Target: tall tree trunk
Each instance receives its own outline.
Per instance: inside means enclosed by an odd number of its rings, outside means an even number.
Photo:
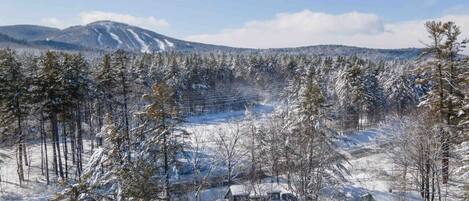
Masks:
[[[51,115],[51,128],[53,132],[54,141],[54,145],[56,148],[56,159],[58,167],[59,175],[62,179],[64,179],[64,175],[63,170],[62,161],[60,149],[60,145],[58,127],[58,123],[57,114],[54,110]]]
[[[24,136],[23,137],[22,127],[20,106],[18,100],[15,100],[16,114],[17,120],[18,138],[17,161],[17,170],[20,186],[22,185],[22,181],[24,181],[23,161],[23,157],[22,159],[23,154]]]
[[[96,104],[97,110],[98,129],[99,134],[100,133],[103,125],[102,116],[102,111],[101,111],[102,109],[100,100],[98,100]],[[102,137],[97,137],[96,142],[97,140],[97,146],[102,146]]]
[[[76,107],[77,111],[76,116],[76,122],[77,134],[76,145],[77,151],[76,149],[77,159],[77,176],[79,177],[81,176],[82,168],[82,159],[83,147],[82,134],[81,115],[81,110],[80,103],[77,103]]]
[[[93,124],[94,126],[92,119],[92,102],[90,101],[87,105],[87,109],[86,118],[88,122],[89,128],[89,137],[90,143],[91,151],[92,153],[94,149],[95,135],[95,130]]]
[[[24,162],[25,166],[30,166],[30,162],[28,158],[27,152],[27,148],[26,143],[23,143],[23,148]],[[27,137],[23,136],[23,142],[24,142],[28,139],[24,139]]]
[[[76,128],[75,130],[76,124],[74,123],[72,123],[76,120],[72,118],[71,123],[72,121],[71,125],[68,127],[70,128],[69,131],[71,135],[70,138],[70,143],[71,149],[70,147],[72,159],[72,164],[75,165],[77,164],[76,157]],[[71,110],[71,114],[73,114],[76,112],[72,111]],[[76,116],[74,117],[76,118]]]
[[[164,163],[165,179],[165,183],[166,199],[169,201],[171,200],[170,186],[170,182],[169,165],[169,157],[167,143],[167,135],[166,130],[165,133],[163,135],[163,143],[164,159]]]
[[[445,122],[444,101],[445,97],[444,96],[444,82],[443,67],[440,63],[443,59],[441,50],[438,49],[436,54],[436,58],[438,63],[436,64],[436,68],[438,75],[438,85],[439,83],[438,89],[439,101],[438,99],[439,109],[439,113],[440,123],[442,124],[446,123],[448,124],[450,122]],[[440,128],[441,136],[440,138],[442,146],[443,151],[442,155],[442,169],[443,183],[446,184],[448,179],[449,161],[449,147],[447,137],[448,139],[447,133],[443,131],[445,130],[442,128]],[[434,47],[439,47],[439,42],[437,38],[435,38],[433,42],[434,43]]]
[[[53,131],[51,135],[52,148],[53,154],[53,169],[56,176],[60,175],[58,174],[57,159],[57,152],[55,144],[55,132]],[[52,119],[53,119],[52,115],[51,114],[50,121],[52,130],[54,130],[54,124]]]
[[[257,183],[256,164],[257,164],[255,154],[255,144],[256,146],[255,140],[256,136],[255,135],[255,130],[254,125],[250,125],[251,131],[251,145],[250,149],[251,159],[251,166],[250,175],[252,183],[253,185],[256,181]]]
[[[443,138],[444,144],[442,144],[443,153],[442,164],[443,165],[442,170],[443,177],[442,180],[443,184],[447,184],[447,183],[449,179],[449,163],[450,147],[449,147],[451,142],[450,141],[452,134],[454,124],[452,120],[453,112],[453,103],[451,97],[453,97],[454,91],[453,89],[454,85],[453,81],[455,80],[453,58],[455,57],[452,55],[450,55],[449,72],[448,97],[449,95],[447,108],[448,107],[446,115],[446,121],[449,127],[448,132],[445,132]]]
[[[44,167],[44,149],[43,144],[44,138],[43,123],[41,119],[40,126],[40,138],[41,142],[40,140],[41,152],[41,175],[45,176]]]
[[[18,146],[16,154],[17,162],[17,171],[19,183],[20,186],[22,186],[22,182],[24,181],[23,161],[22,160],[22,143],[18,143]]]
[[[431,195],[431,200],[433,201],[435,196],[435,170],[434,172],[432,167],[432,180],[431,184],[432,182],[431,190],[432,188]]]
[[[124,134],[126,139],[126,143],[127,159],[130,163],[131,159],[130,146],[131,145],[130,140],[129,127],[128,108],[127,101],[128,103],[127,90],[126,78],[123,71],[122,73],[122,82],[124,101],[123,107],[124,117]]]
[[[62,136],[63,150],[64,154],[65,170],[65,178],[69,179],[68,178],[68,152],[67,139],[67,135],[66,122],[65,117],[62,123]]]
[[[51,184],[50,183],[48,163],[49,162],[48,160],[47,143],[47,138],[45,132],[45,120],[42,108],[40,112],[41,114],[41,127],[42,143],[44,147],[44,151],[45,159],[44,164],[45,168],[45,172],[47,185]]]

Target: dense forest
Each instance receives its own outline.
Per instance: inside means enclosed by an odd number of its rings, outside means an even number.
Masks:
[[[399,124],[400,134],[385,145],[391,154],[399,176],[395,189],[402,192],[417,191],[423,200],[441,200],[450,195],[442,188],[450,182],[463,178],[452,170],[469,166],[458,163],[465,153],[456,152],[456,147],[469,141],[469,58],[460,54],[467,41],[461,40],[459,28],[452,22],[427,22],[429,41],[423,54],[416,60],[386,60],[345,57],[310,56],[297,54],[267,53],[240,54],[232,53],[192,53],[166,52],[138,54],[121,50],[92,56],[85,56],[79,53],[49,51],[40,53],[18,53],[10,49],[0,50],[0,145],[15,147],[19,186],[28,185],[26,175],[33,159],[27,150],[32,146],[40,146],[40,171],[48,185],[59,185],[63,188],[52,198],[58,200],[187,200],[186,195],[193,192],[197,201],[199,192],[210,187],[231,185],[244,181],[255,184],[267,177],[286,180],[292,192],[301,200],[322,200],[325,194],[338,200],[345,199],[339,187],[345,181],[347,156],[336,147],[338,137],[377,126],[384,122]],[[245,111],[247,122],[233,122],[231,127],[211,133],[213,156],[209,159],[203,156],[204,145],[196,140],[185,125],[188,118],[230,111]],[[276,103],[266,119],[256,123],[255,107],[264,103]],[[183,174],[193,176],[190,180],[176,179]]]

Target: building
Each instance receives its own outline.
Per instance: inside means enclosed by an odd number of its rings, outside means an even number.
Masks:
[[[267,183],[257,184],[253,185],[249,184],[243,185],[234,185],[230,186],[230,187],[225,195],[224,199],[231,201],[297,201],[297,199],[292,192],[288,190],[287,184]]]

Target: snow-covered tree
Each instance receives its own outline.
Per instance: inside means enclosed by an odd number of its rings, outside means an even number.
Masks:
[[[298,99],[292,100],[292,110],[289,118],[296,122],[292,125],[289,143],[293,144],[290,151],[291,152],[290,165],[288,168],[292,168],[292,183],[296,192],[304,199],[318,199],[321,190],[334,185],[342,179],[342,173],[343,167],[341,164],[344,159],[335,147],[333,141],[336,132],[328,126],[329,116],[328,105],[318,84],[317,78],[312,70],[308,68],[298,91]]]
[[[83,173],[80,178],[80,182],[77,183],[64,190],[57,198],[57,200],[71,199],[72,200],[122,200],[126,197],[122,192],[123,185],[119,176],[124,163],[122,144],[124,138],[123,134],[119,132],[117,127],[114,123],[110,114],[106,114],[103,127],[97,135],[103,139],[103,145],[95,150],[84,169]]]
[[[164,200],[171,200],[172,193],[170,179],[172,174],[174,174],[173,169],[176,165],[177,161],[177,153],[181,153],[184,149],[184,139],[187,135],[186,131],[176,127],[176,125],[180,120],[178,109],[177,104],[176,106],[172,90],[166,83],[162,82],[153,85],[151,94],[144,95],[144,99],[150,103],[145,108],[143,114],[146,118],[146,122],[148,129],[148,138],[139,145],[143,151],[139,154],[147,155],[147,158],[143,158],[143,160],[147,159],[153,162],[157,172],[154,176],[163,184],[160,197]]]
[[[394,122],[396,126],[393,129],[393,138],[392,142],[393,148],[388,151],[392,157],[393,162],[396,167],[396,181],[393,186],[402,193],[403,200],[407,196],[407,192],[411,191],[415,185],[421,197],[427,201],[444,199],[448,194],[444,191],[443,182],[441,160],[444,152],[442,144],[439,139],[439,134],[438,128],[431,126],[439,119],[431,117],[431,112],[420,110],[416,116],[399,118]]]
[[[0,136],[6,134],[11,138],[17,139],[15,143],[17,146],[16,154],[17,162],[17,172],[21,186],[24,179],[24,172],[23,168],[27,163],[23,165],[23,152],[26,153],[25,149],[25,136],[24,132],[26,119],[29,112],[31,102],[30,101],[30,94],[28,90],[30,82],[26,80],[24,69],[19,61],[17,61],[15,52],[9,49],[0,51],[0,119],[1,117],[0,124]],[[27,161],[26,157],[24,160]]]
[[[447,183],[449,178],[449,159],[450,147],[457,134],[458,124],[461,119],[458,115],[464,105],[465,92],[463,88],[465,79],[463,75],[466,74],[468,68],[458,55],[467,42],[466,40],[460,41],[458,38],[461,33],[460,28],[452,22],[438,22],[432,21],[425,24],[426,28],[432,41],[428,46],[426,53],[433,57],[431,61],[425,64],[420,68],[428,77],[422,81],[429,83],[432,87],[420,104],[429,108],[439,118],[438,125],[441,135],[440,137],[443,149],[442,165],[443,177],[443,183]]]
[[[342,121],[345,125],[344,126],[345,129],[360,129],[360,121],[364,103],[366,99],[370,98],[367,93],[366,86],[364,80],[363,64],[361,60],[355,59],[345,63],[344,69],[340,72],[338,77],[336,81],[336,91],[338,98],[342,111],[341,115]]]
[[[244,133],[242,129],[243,129],[239,123],[234,123],[234,126],[230,127],[227,129],[220,129],[213,138],[216,145],[216,157],[219,162],[218,166],[226,169],[226,181],[229,185],[233,184],[238,175],[240,171],[244,156],[246,155],[246,151],[242,149],[242,142]]]

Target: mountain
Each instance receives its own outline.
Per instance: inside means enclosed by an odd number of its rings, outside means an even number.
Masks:
[[[153,52],[174,51],[191,53],[192,52],[233,52],[247,54],[299,54],[325,56],[355,56],[373,59],[412,59],[417,57],[421,53],[421,49],[412,48],[404,49],[377,49],[365,48],[337,45],[324,45],[290,48],[257,49],[239,48],[206,44],[181,40],[159,34],[149,30],[127,24],[110,21],[98,21],[85,25],[73,26],[62,30],[48,27],[32,25],[22,25],[0,26],[0,34],[2,34],[3,38],[8,37],[8,42],[4,42],[0,41],[0,47],[6,47],[17,48],[17,47],[61,50],[78,51],[110,51],[121,49],[133,52]]]
[[[152,31],[133,26],[126,24],[109,21],[100,21],[81,26],[73,26],[47,36],[47,39],[91,48],[95,49],[108,50],[124,49],[129,51],[138,52],[181,51],[198,51],[221,50],[229,50],[234,48],[190,42],[176,39],[159,34]]]
[[[16,39],[7,35],[3,34],[0,33],[0,47],[6,47],[14,49],[32,49],[32,47],[26,41],[22,40]]]
[[[49,40],[47,37],[62,30],[54,28],[32,25],[12,25],[10,26],[0,26],[0,47],[6,47],[16,49],[43,49],[66,50],[70,50],[75,51],[82,50],[86,50],[91,49],[79,45]]]
[[[8,43],[0,41],[0,47],[23,48],[32,48],[62,50],[99,50],[110,51],[120,49],[135,52],[150,52],[173,51],[189,52],[200,51],[206,52],[209,51],[232,51],[238,49],[229,47],[204,44],[180,40],[169,37],[144,29],[138,27],[116,22],[108,21],[100,21],[81,26],[73,26],[62,30],[48,27],[32,25],[22,25],[0,26],[0,33],[4,37],[8,37]]]
[[[60,29],[52,28],[43,26],[31,25],[12,25],[10,26],[0,26],[0,33],[13,37],[20,40],[39,40],[45,38],[49,35],[60,31]]]

